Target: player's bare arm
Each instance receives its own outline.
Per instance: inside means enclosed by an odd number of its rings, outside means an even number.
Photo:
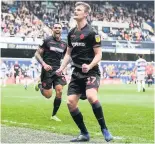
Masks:
[[[40,48],[38,49],[37,50],[35,54],[35,57],[37,60],[43,67],[46,71],[48,71],[52,69],[52,67],[44,62],[42,58],[42,57],[44,50],[45,49]]]
[[[89,65],[85,64],[82,65],[82,70],[85,74],[86,73],[91,69],[98,64],[98,63],[102,58],[102,51],[101,47],[97,47],[99,48],[94,48],[94,50],[95,56],[93,60]]]
[[[61,75],[62,71],[65,69],[68,64],[70,60],[70,57],[72,49],[67,47],[67,50],[62,63],[59,69],[56,71],[57,75]]]
[[[35,53],[35,57],[40,64],[42,65],[44,62],[42,58],[42,55],[44,51],[42,48],[38,48],[36,52]]]

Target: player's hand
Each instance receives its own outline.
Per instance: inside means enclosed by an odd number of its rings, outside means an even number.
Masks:
[[[56,70],[56,75],[61,76],[63,71],[63,70],[59,68],[60,69]]]
[[[52,70],[52,66],[49,65],[45,63],[43,63],[43,68],[47,71]]]
[[[83,73],[87,73],[90,69],[90,66],[86,64],[83,64],[82,67],[82,71]]]

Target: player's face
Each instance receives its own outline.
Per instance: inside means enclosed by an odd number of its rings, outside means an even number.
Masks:
[[[78,5],[80,6],[76,6],[74,12],[74,19],[77,21],[79,21],[87,17],[88,13],[86,12],[85,11],[85,7],[82,5]]]
[[[53,34],[56,35],[61,35],[62,30],[62,26],[59,24],[55,24],[53,28]]]

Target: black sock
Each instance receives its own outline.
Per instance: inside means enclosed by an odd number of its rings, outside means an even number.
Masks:
[[[79,128],[83,134],[88,134],[88,132],[83,120],[83,117],[81,113],[78,108],[72,112],[70,112],[71,115],[74,121]]]
[[[61,102],[61,98],[59,98],[55,97],[53,107],[54,105],[53,110],[52,116],[56,115],[57,112],[60,106]]]
[[[92,104],[93,111],[95,116],[98,121],[99,125],[100,125],[101,129],[107,129],[105,122],[105,121],[103,113],[102,108],[99,102],[100,101],[96,101],[96,102]]]

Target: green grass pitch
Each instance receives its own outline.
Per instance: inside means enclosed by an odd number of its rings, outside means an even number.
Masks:
[[[146,84],[146,92],[142,92],[138,93],[136,85],[132,84],[127,85],[101,85],[99,91],[98,96],[101,103],[103,107],[105,117],[108,128],[115,138],[113,141],[115,143],[121,143],[119,142],[128,143],[154,143],[154,91],[153,86],[148,89]],[[1,123],[6,125],[13,126],[27,127],[35,129],[50,131],[51,132],[64,134],[69,135],[78,135],[79,131],[73,121],[68,111],[66,103],[66,97],[67,87],[66,85],[63,91],[63,101],[61,106],[58,112],[58,116],[63,122],[55,122],[50,120],[51,115],[53,107],[53,100],[55,96],[55,93],[53,93],[53,97],[50,99],[45,99],[40,93],[35,91],[31,84],[26,91],[22,85],[10,85],[1,89]],[[84,120],[89,132],[90,132],[91,137],[100,139],[103,138],[98,124],[93,113],[90,105],[87,100],[83,101],[79,100],[79,107],[84,117]]]

